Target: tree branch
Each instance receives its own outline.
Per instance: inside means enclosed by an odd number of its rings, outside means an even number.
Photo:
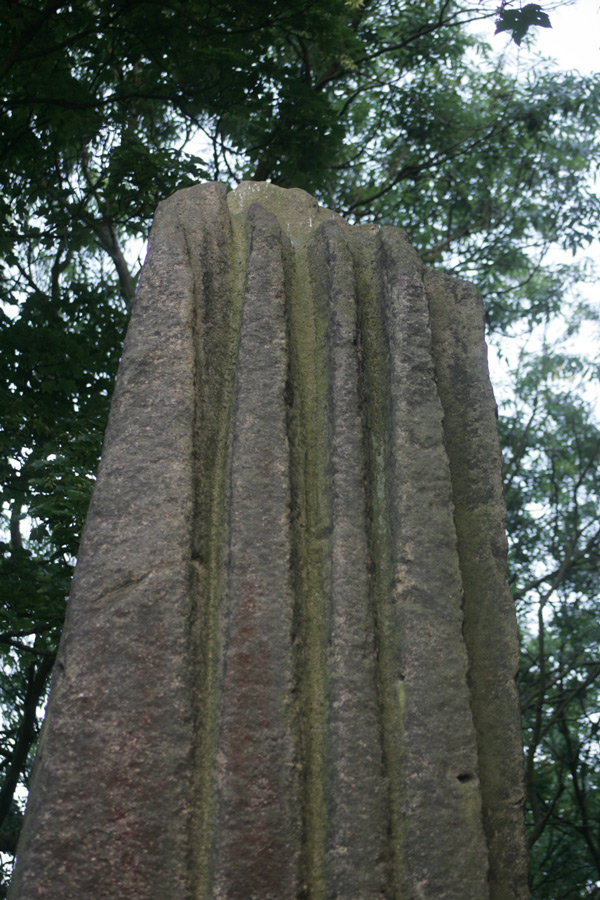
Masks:
[[[0,794],[0,829],[10,811],[15,791],[19,781],[23,774],[31,747],[37,737],[37,709],[43,696],[46,686],[48,677],[53,667],[55,655],[53,654],[29,666],[27,673],[27,685],[23,702],[23,713],[12,750],[11,759]]]
[[[44,26],[47,21],[59,8],[64,5],[64,0],[48,0],[46,7],[28,26],[24,28],[20,35],[14,39],[8,51],[0,62],[0,80],[5,75],[17,60],[22,49],[35,38],[38,33]]]

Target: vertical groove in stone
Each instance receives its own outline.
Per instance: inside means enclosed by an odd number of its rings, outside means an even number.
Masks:
[[[218,759],[218,807],[217,811],[215,897],[230,900],[264,900],[296,896],[298,890],[299,844],[297,775],[292,702],[292,600],[290,583],[289,456],[286,432],[285,391],[288,365],[286,341],[284,271],[281,229],[275,217],[256,204],[248,213],[249,247],[238,361],[231,472],[228,577],[225,609],[223,691]]]
[[[376,671],[382,756],[382,769],[386,785],[386,801],[385,820],[387,826],[386,885],[382,893],[386,900],[404,900],[412,894],[407,875],[405,844],[406,823],[402,821],[404,741],[402,685],[397,676],[396,623],[392,601],[393,587],[393,549],[391,525],[391,482],[392,466],[389,422],[391,416],[389,339],[385,331],[381,292],[376,268],[378,227],[364,226],[352,230],[352,242],[359,294],[358,315],[359,337],[359,387],[363,417],[363,441],[366,464],[366,502],[368,562],[368,600],[373,613],[375,636]]]
[[[221,634],[227,536],[233,407],[236,363],[242,305],[241,287],[224,185],[207,184],[180,192],[180,218],[185,234],[194,287],[194,346],[195,350],[193,451],[194,505],[191,555],[193,594],[194,729],[195,739],[194,789],[195,803],[190,865],[194,879],[195,900],[207,900],[211,896],[214,876],[214,822],[216,810],[216,765],[222,680]]]
[[[473,286],[442,273],[428,272],[425,281],[431,316],[434,358],[439,395],[444,408],[444,438],[450,460],[459,558],[465,594],[464,633],[469,656],[471,703],[477,735],[485,829],[490,855],[490,887],[492,900],[511,900],[528,896],[527,849],[523,826],[525,801],[521,728],[516,680],[519,650],[514,605],[506,580],[505,508],[501,480],[502,461],[497,429],[495,401],[489,380],[484,335],[484,313],[481,298]]]
[[[442,411],[435,387],[427,306],[422,279],[423,265],[398,228],[382,228],[378,264],[385,326],[390,346],[390,442],[393,471],[391,487],[391,523],[394,547],[394,592],[397,657],[397,688],[402,698],[403,756],[403,810],[407,875],[412,889],[428,900],[443,896],[449,900],[480,900],[487,897],[487,854],[482,830],[476,747],[466,679],[467,660],[462,633],[462,591],[451,506],[450,471],[442,440]],[[459,856],[456,851],[458,844],[464,848]],[[453,842],[441,838],[453,834]]]
[[[327,467],[329,436],[327,401],[326,308],[314,295],[311,274],[311,263],[305,246],[297,246],[290,260],[287,307],[290,360],[288,378],[288,431],[290,442],[290,471],[293,553],[295,687],[297,698],[299,751],[301,760],[301,814],[302,848],[301,854],[302,896],[314,900],[326,900],[330,896],[326,863],[328,836],[326,766],[328,747],[327,690],[328,599],[326,587],[331,521],[330,497],[327,488]]]
[[[327,862],[329,896],[339,898],[381,898],[386,884],[386,798],[379,724],[373,610],[369,603],[366,529],[365,464],[360,400],[357,308],[358,298],[353,259],[347,238],[348,230],[335,220],[323,224],[307,247],[313,292],[327,319],[326,343],[327,355],[326,385],[328,434],[326,491],[331,517],[331,534],[328,544],[328,563],[324,587],[328,601],[328,742],[326,795],[329,828]]]

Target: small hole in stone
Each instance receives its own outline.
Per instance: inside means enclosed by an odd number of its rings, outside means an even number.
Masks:
[[[457,779],[462,783],[468,782],[472,780],[473,780],[474,776],[472,774],[468,773],[458,774]]]

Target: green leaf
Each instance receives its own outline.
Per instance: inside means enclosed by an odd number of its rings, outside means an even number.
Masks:
[[[496,34],[505,31],[510,31],[513,39],[519,46],[530,28],[534,26],[548,28],[552,28],[549,16],[544,12],[539,4],[530,3],[518,10],[502,9],[500,12],[496,21]]]

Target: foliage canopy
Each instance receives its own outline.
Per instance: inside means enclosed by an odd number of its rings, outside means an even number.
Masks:
[[[428,264],[441,265],[476,282],[483,292],[492,340],[548,326],[565,311],[569,289],[584,274],[577,267],[547,263],[550,246],[575,251],[597,237],[600,206],[591,178],[599,150],[600,78],[557,73],[543,63],[519,80],[467,26],[486,18],[518,43],[549,18],[539,5],[487,7],[476,0],[191,0],[5,0],[0,13],[0,407],[2,413],[0,573],[2,577],[0,776],[0,851],[13,853],[23,808],[17,790],[27,779],[83,519],[89,500],[124,330],[138,274],[133,240],[145,238],[157,203],[175,190],[200,180],[258,179],[304,188],[350,219],[402,225]],[[506,458],[511,580],[522,618],[524,649],[522,683],[534,896],[540,900],[587,897],[600,876],[600,781],[598,747],[599,478],[600,430],[576,384],[599,375],[592,365],[546,343],[539,352],[521,358],[500,420]],[[571,303],[569,328],[591,320],[589,309]]]

